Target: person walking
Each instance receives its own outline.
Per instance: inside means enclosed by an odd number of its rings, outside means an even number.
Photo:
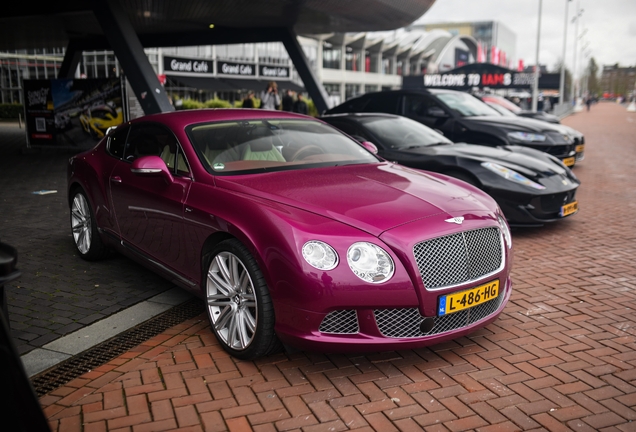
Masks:
[[[586,103],[587,111],[590,111],[591,105],[593,101],[593,97],[592,99],[591,95],[588,95],[585,102]]]
[[[246,97],[243,101],[242,106],[244,108],[253,108],[255,107],[254,100],[254,93],[253,91],[249,91]]]
[[[292,90],[286,89],[282,98],[282,110],[285,111],[292,111],[294,102],[293,96],[291,91]]]
[[[266,91],[263,92],[261,96],[261,108],[271,110],[277,110],[281,103],[281,99],[277,89],[277,84],[272,81],[268,83]]]
[[[307,115],[308,113],[308,108],[307,104],[304,99],[303,95],[301,93],[297,93],[297,100],[294,102],[293,107],[293,112],[294,112]]]

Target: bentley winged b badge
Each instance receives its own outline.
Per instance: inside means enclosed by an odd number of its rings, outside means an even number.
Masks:
[[[460,225],[463,223],[464,219],[464,217],[460,216],[461,217],[456,217],[450,218],[445,220],[445,222],[451,223],[455,223]]]

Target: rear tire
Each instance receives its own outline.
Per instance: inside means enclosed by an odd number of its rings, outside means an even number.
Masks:
[[[207,255],[204,262],[206,271],[203,278],[207,303],[206,308],[212,329],[223,348],[232,355],[240,359],[251,360],[279,351],[282,347],[274,331],[275,319],[274,310],[267,285],[256,261],[244,245],[234,238],[220,243]]]
[[[80,188],[73,193],[70,211],[70,216],[72,233],[76,248],[81,258],[90,261],[94,261],[104,258],[108,255],[109,251],[102,241],[99,235],[98,229],[91,206],[84,192]]]

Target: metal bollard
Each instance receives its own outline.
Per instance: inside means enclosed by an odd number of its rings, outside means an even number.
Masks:
[[[20,272],[15,267],[17,260],[17,252],[13,247],[0,242],[0,300],[2,304],[0,310],[0,390],[3,401],[0,405],[0,418],[2,418],[2,430],[22,432],[51,432],[45,416],[13,343],[9,330],[6,297],[4,285],[20,276]]]
[[[6,244],[0,242],[0,310],[8,328],[9,328],[9,319],[5,288],[5,284],[14,280],[22,274],[15,268],[17,261],[17,251],[12,247]]]

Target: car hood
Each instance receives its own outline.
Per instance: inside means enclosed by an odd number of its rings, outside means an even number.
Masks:
[[[476,189],[463,187],[460,182],[434,173],[416,170],[389,163],[369,164],[284,171],[250,175],[224,176],[215,178],[217,186],[245,194],[295,207],[336,220],[378,236],[383,232],[397,226],[436,215],[461,216],[468,212],[495,212],[497,207],[493,199]]]
[[[566,174],[566,169],[553,161],[547,156],[543,152],[520,146],[512,146],[492,147],[472,144],[458,143],[458,144],[428,147],[422,147],[405,150],[402,152],[411,154],[416,157],[419,154],[425,154],[430,155],[432,150],[436,156],[448,156],[469,159],[478,163],[487,162],[496,163],[521,173],[529,177],[534,178],[541,176],[561,175]]]
[[[558,117],[554,115],[543,112],[537,112],[526,110],[523,110],[517,114],[519,115],[526,116],[532,118],[534,118],[540,120],[552,122],[558,122]]]
[[[496,127],[510,131],[535,132],[553,131],[557,132],[561,132],[557,125],[542,121],[529,118],[521,117],[486,116],[478,116],[474,117],[466,117],[462,118],[462,121],[487,127]]]

